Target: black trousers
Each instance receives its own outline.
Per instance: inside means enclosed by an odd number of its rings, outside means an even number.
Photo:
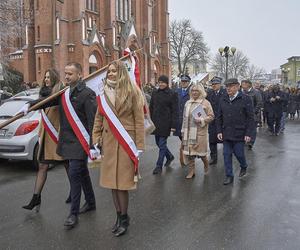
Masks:
[[[71,190],[71,210],[70,214],[77,215],[78,215],[80,206],[81,192],[81,190],[83,190],[85,197],[86,202],[91,205],[95,205],[95,198],[93,189],[87,166],[87,160],[69,160],[69,174]]]
[[[269,129],[272,133],[279,133],[280,131],[281,124],[281,120],[282,114],[280,115],[276,114],[276,116],[274,113],[273,115],[269,115],[268,119],[269,121],[269,125],[268,123]],[[274,128],[275,126],[275,130],[274,132]]]
[[[215,159],[219,158],[217,156],[217,142],[213,143],[209,143],[210,151],[210,153],[211,159]]]

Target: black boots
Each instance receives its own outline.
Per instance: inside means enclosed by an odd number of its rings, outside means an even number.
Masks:
[[[23,208],[29,210],[31,210],[36,207],[36,212],[38,212],[40,208],[41,202],[41,195],[39,194],[33,194],[33,196],[29,204],[22,207]]]
[[[128,229],[130,219],[128,215],[126,214],[120,216],[120,224],[118,228],[114,234],[117,237],[124,235],[127,231],[127,227]]]
[[[120,225],[120,221],[121,213],[119,212],[117,212],[117,218],[115,223],[113,227],[112,228],[112,233],[116,233]]]

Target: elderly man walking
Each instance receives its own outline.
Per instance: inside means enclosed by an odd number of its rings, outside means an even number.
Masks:
[[[240,164],[240,170],[239,177],[242,177],[246,174],[248,165],[247,164],[244,151],[244,144],[250,142],[253,135],[253,131],[255,127],[253,106],[251,98],[240,91],[240,84],[237,79],[232,78],[225,81],[225,84],[227,92],[220,101],[220,103],[216,121],[217,123],[217,135],[219,140],[223,141],[223,150],[225,170],[226,175],[223,184],[226,185],[233,183],[234,178],[232,162],[232,154],[235,155]]]

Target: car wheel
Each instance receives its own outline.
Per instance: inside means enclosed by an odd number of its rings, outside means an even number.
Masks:
[[[39,167],[39,163],[37,158],[38,156],[38,151],[39,147],[38,143],[37,143],[34,149],[33,156],[32,165],[34,170],[38,170]]]

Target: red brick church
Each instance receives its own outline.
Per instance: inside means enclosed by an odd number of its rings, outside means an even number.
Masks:
[[[46,0],[24,0],[24,17],[31,17],[29,22],[25,27],[22,48],[9,54],[10,65],[24,74],[24,82],[41,82],[46,69],[53,67],[59,70],[63,79],[64,66],[72,60],[82,64],[84,71],[84,76],[106,65],[111,61],[119,58],[126,47],[136,50],[143,48],[138,54],[142,83],[154,83],[160,74],[170,75],[170,63],[168,33],[169,20],[168,5],[168,0]]]

